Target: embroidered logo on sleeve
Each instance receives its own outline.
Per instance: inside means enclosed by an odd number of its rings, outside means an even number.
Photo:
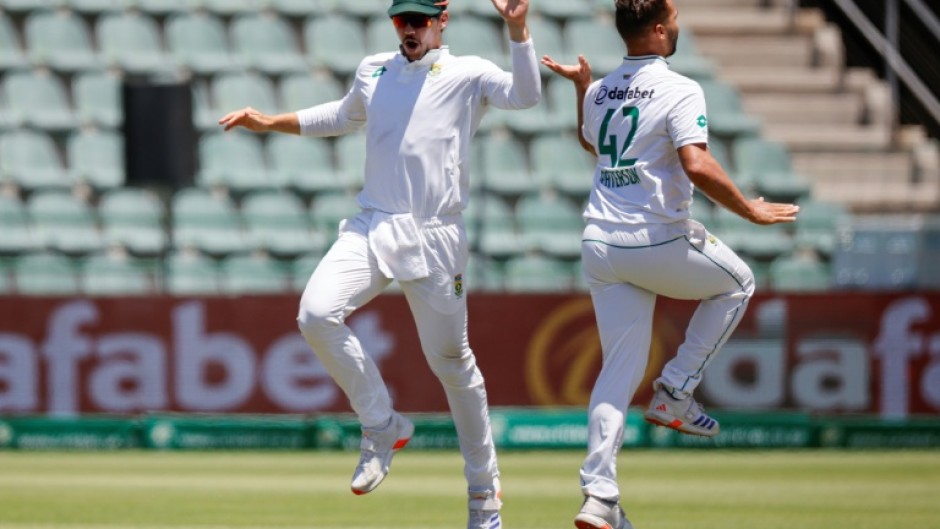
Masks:
[[[700,115],[697,119],[697,123],[699,127],[704,128],[708,125],[708,120],[706,116],[704,115]]]
[[[382,76],[387,70],[388,69],[384,66],[380,66],[372,75],[372,77],[375,78]]]
[[[463,281],[463,274],[459,274],[454,277],[454,293],[455,297],[459,299],[463,296],[464,292]]]

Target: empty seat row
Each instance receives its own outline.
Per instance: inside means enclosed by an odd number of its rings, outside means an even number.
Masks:
[[[340,14],[312,15],[297,31],[285,18],[269,13],[249,13],[237,17],[227,24],[222,18],[206,12],[187,12],[170,16],[162,26],[158,20],[144,13],[132,11],[106,14],[96,21],[93,33],[82,16],[69,10],[39,11],[30,14],[24,24],[25,53],[21,48],[15,28],[9,18],[0,13],[0,67],[7,68],[28,64],[45,65],[64,71],[78,71],[115,66],[134,73],[169,71],[181,66],[201,75],[250,68],[276,75],[325,67],[344,75],[351,73],[366,55],[383,51],[395,51],[398,45],[397,34],[382,9],[364,25],[358,19]],[[597,26],[606,24],[605,19],[576,19],[568,21],[563,28],[552,20],[534,17],[530,28],[541,53],[547,53],[561,61],[575,61],[578,53],[583,53],[591,60],[594,71],[601,74],[611,71],[622,63],[623,45],[613,28],[602,32]],[[466,15],[453,17],[443,39],[458,55],[481,55],[508,69],[507,43],[500,26],[484,18]],[[691,36],[684,36],[673,67],[684,73],[698,77],[710,77],[713,69],[709,62],[696,54]]]
[[[38,190],[54,188],[66,189],[81,185],[88,185],[94,190],[101,191],[121,187],[125,183],[124,141],[122,136],[114,132],[92,130],[75,132],[67,138],[65,147],[66,163],[61,160],[55,143],[49,135],[25,129],[0,134],[0,184],[13,184],[24,190]]]

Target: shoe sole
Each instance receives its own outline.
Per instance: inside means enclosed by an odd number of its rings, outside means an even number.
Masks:
[[[406,437],[397,440],[392,449],[393,454],[404,448],[410,441],[413,435],[414,427],[410,422],[406,431]],[[386,473],[368,489],[361,489],[351,488],[352,494],[359,496],[367,494],[377,488],[384,480],[388,473]]]
[[[715,430],[702,430],[687,424],[681,420],[669,415],[661,414],[654,411],[648,411],[644,416],[645,420],[652,424],[672,429],[684,434],[693,435],[703,437],[714,437],[720,432],[717,422]]]
[[[579,514],[575,519],[574,524],[577,529],[619,529],[612,526],[601,518],[585,514]]]

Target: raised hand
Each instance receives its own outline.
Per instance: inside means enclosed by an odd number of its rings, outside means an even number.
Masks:
[[[240,126],[255,132],[267,132],[271,130],[270,128],[272,123],[271,117],[261,112],[250,107],[249,107],[229,113],[219,120],[219,124],[224,126],[224,130],[227,131]]]
[[[579,87],[586,89],[590,84],[592,80],[592,74],[590,65],[583,55],[578,55],[578,65],[563,65],[556,62],[552,57],[546,55],[542,58],[541,63],[557,74],[567,79],[572,81]]]
[[[517,24],[525,24],[527,14],[529,5],[529,0],[491,0],[494,6],[505,21],[510,25]]]
[[[793,222],[797,220],[796,216],[799,211],[799,206],[792,204],[765,202],[764,197],[750,200],[751,205],[754,216],[751,220],[754,224],[766,225]]]

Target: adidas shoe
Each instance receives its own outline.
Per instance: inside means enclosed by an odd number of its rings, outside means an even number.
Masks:
[[[357,495],[362,495],[370,492],[376,488],[387,476],[393,455],[410,441],[414,431],[414,426],[412,422],[402,415],[393,412],[389,424],[382,429],[362,428],[361,451],[360,459],[353,476],[351,486],[352,492]]]
[[[717,435],[720,430],[719,423],[705,413],[703,409],[693,398],[675,399],[669,393],[659,382],[654,382],[655,391],[649,407],[644,416],[645,420],[654,424],[674,429],[682,433],[701,436],[710,437]]]
[[[500,529],[502,526],[499,511],[502,505],[501,498],[501,492],[497,481],[496,491],[490,490],[477,492],[471,491],[469,494],[469,499],[468,504],[469,508],[468,529]]]
[[[575,518],[574,524],[579,529],[634,529],[620,506],[618,502],[611,502],[591,496],[587,496],[578,514]]]

